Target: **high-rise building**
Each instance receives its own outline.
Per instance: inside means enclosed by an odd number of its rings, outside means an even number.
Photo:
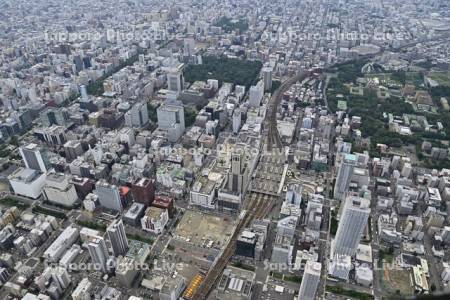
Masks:
[[[52,125],[49,127],[38,128],[34,130],[34,134],[37,138],[38,139],[49,144],[56,145],[64,145],[67,140],[66,130],[65,127],[56,125]]]
[[[115,273],[116,277],[121,285],[130,288],[138,272],[138,268],[134,267],[136,262],[133,258],[127,257],[119,257],[117,260],[116,268]]]
[[[242,232],[242,233],[238,238],[236,242],[236,246],[235,255],[240,256],[254,258],[255,256],[255,251],[258,238],[258,236],[253,232],[246,230]]]
[[[353,256],[356,252],[359,243],[363,232],[367,224],[368,218],[370,214],[370,200],[352,195],[345,198],[344,205],[335,238],[332,244],[332,254],[341,255]]]
[[[75,55],[73,58],[74,68],[75,66],[76,73],[81,72],[79,71],[83,70],[83,61],[80,55]]]
[[[244,171],[245,167],[243,155],[242,153],[233,153],[231,156],[231,169],[228,173],[228,191],[236,193],[242,193],[245,187],[247,181],[244,175]]]
[[[88,250],[93,264],[95,264],[96,268],[104,273],[108,273],[110,270],[110,268],[108,264],[110,258],[107,249],[104,239],[102,237],[98,237],[91,241],[88,245]]]
[[[235,110],[232,117],[232,123],[233,133],[237,134],[238,133],[239,133],[241,126],[242,118],[242,114],[240,109],[239,108]]]
[[[320,227],[322,222],[323,210],[323,205],[320,197],[312,197],[308,202],[306,210],[306,225],[308,229],[315,231],[320,231]]]
[[[68,207],[72,207],[76,202],[79,199],[73,184],[68,176],[62,173],[57,173],[51,172],[47,175],[44,188],[44,195],[50,202],[54,203]]]
[[[39,171],[27,168],[18,168],[12,173],[8,177],[9,183],[13,190],[15,194],[35,199],[39,198],[41,196],[42,190],[45,184],[46,174]]]
[[[53,282],[55,282],[61,290],[65,290],[71,283],[71,279],[70,276],[65,268],[61,266],[57,266],[53,268],[52,269],[52,276]]]
[[[134,201],[144,204],[146,207],[151,205],[155,197],[155,189],[154,184],[152,180],[144,177],[137,180],[132,184],[131,190],[133,197]]]
[[[75,300],[91,300],[91,296],[90,293],[93,286],[89,279],[85,277],[79,282],[77,286],[73,291],[71,295],[72,299]]]
[[[2,283],[6,283],[10,277],[11,274],[9,273],[8,269],[4,267],[0,267],[0,282]]]
[[[168,87],[169,90],[178,94],[184,89],[184,84],[183,69],[184,65],[182,64],[178,66],[178,67],[170,69],[167,75],[167,79]]]
[[[87,102],[89,101],[89,97],[87,91],[87,89],[85,85],[81,85],[80,87],[81,99],[83,102]]]
[[[319,262],[307,261],[302,281],[300,286],[299,295],[298,299],[305,300],[314,300],[320,280],[321,272],[321,265]]]
[[[159,107],[157,110],[158,125],[160,129],[167,130],[168,134],[168,140],[172,142],[177,141],[183,134],[185,129],[184,108],[181,103],[177,102],[167,103]]]
[[[328,274],[333,277],[348,281],[349,277],[349,273],[352,268],[352,266],[351,257],[347,255],[336,255],[331,258],[333,259],[329,261],[328,272]]]
[[[183,52],[185,56],[190,56],[194,54],[195,48],[195,42],[194,38],[190,37],[184,39],[184,43]]]
[[[69,140],[71,141],[67,141],[64,145],[64,149],[66,157],[66,160],[70,162],[77,158],[79,156],[83,154],[83,152],[84,152],[81,144],[80,141],[74,140]]]
[[[290,184],[286,193],[286,196],[285,201],[290,204],[294,204],[295,205],[300,206],[300,205],[302,201],[302,196],[303,186],[298,184]]]
[[[49,109],[45,111],[40,114],[40,119],[43,126],[48,127],[52,125],[57,125],[64,126],[68,124],[70,119],[70,116],[66,108],[65,108],[59,107],[61,108],[55,108]]]
[[[167,224],[169,217],[168,210],[156,207],[150,206],[152,207],[148,207],[143,218],[141,220],[142,229],[151,232],[155,234],[161,234],[164,230],[164,229]]]
[[[123,207],[122,201],[120,195],[119,189],[117,186],[108,184],[105,180],[100,180],[102,181],[97,182],[95,191],[94,192],[99,198],[100,205],[106,208],[111,209],[117,211],[122,211]]]
[[[346,154],[339,168],[334,189],[334,198],[339,200],[343,200],[347,191],[348,191],[349,185],[352,177],[353,171],[357,161],[357,157],[352,154]]]
[[[264,85],[263,81],[259,81],[257,85],[253,86],[250,87],[249,92],[249,102],[250,106],[255,107],[259,107],[261,103],[262,99],[264,95]]]
[[[140,102],[133,105],[130,110],[125,113],[125,125],[129,127],[139,128],[143,127],[148,124],[149,121],[147,104],[144,102]]]
[[[273,70],[272,67],[264,67],[262,70],[264,86],[264,90],[266,91],[270,91],[272,87],[272,74]]]
[[[114,256],[125,255],[128,249],[128,241],[126,235],[124,226],[122,220],[117,220],[108,226],[107,231],[108,236],[112,247]]]
[[[98,116],[98,122],[99,126],[104,127],[111,129],[115,129],[122,125],[124,120],[124,118],[123,113],[118,112],[114,109],[108,108],[103,110],[103,113]]]
[[[26,146],[18,148],[26,167],[44,173],[48,171],[50,164],[45,151],[36,144],[31,143]]]

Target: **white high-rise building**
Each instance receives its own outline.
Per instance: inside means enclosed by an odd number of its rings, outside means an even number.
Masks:
[[[264,86],[264,90],[267,91],[271,90],[272,86],[272,77],[273,69],[270,67],[264,67],[262,70]]]
[[[321,265],[319,262],[307,261],[302,281],[300,286],[299,295],[298,299],[305,300],[314,300],[320,280],[321,272]]]
[[[286,192],[286,196],[285,201],[289,203],[289,204],[293,204],[299,206],[301,205],[302,199],[302,192],[303,188],[302,185],[296,184],[290,184],[288,187],[288,191]]]
[[[185,56],[189,56],[194,55],[195,49],[195,42],[194,38],[190,38],[185,38],[184,40],[184,44],[183,51]]]
[[[144,102],[141,102],[134,104],[130,110],[125,113],[125,123],[127,127],[139,128],[143,127],[148,124],[149,121],[147,104]]]
[[[332,276],[333,277],[348,281],[349,277],[349,272],[350,272],[352,268],[351,257],[346,255],[335,255],[329,263],[328,272],[328,274]]]
[[[168,89],[169,90],[178,94],[184,89],[184,79],[182,69],[183,69],[183,65],[182,64],[177,68],[170,69],[167,75],[167,79]]]
[[[92,288],[92,284],[89,280],[88,278],[83,278],[78,284],[74,291],[73,291],[71,295],[73,300],[91,300],[90,292]]]
[[[70,285],[71,281],[70,275],[69,275],[67,270],[63,267],[59,266],[57,266],[52,269],[52,278],[53,280],[58,286],[62,290],[64,290]]]
[[[103,238],[102,237],[98,237],[90,242],[88,245],[88,248],[93,265],[94,263],[96,267],[97,268],[104,273],[109,273],[110,269],[108,265],[109,256],[105,242]]]
[[[122,221],[121,219],[113,222],[113,223],[108,226],[107,231],[108,236],[110,241],[114,256],[116,257],[120,255],[124,256],[128,250],[128,241],[126,235],[124,226]]]
[[[352,154],[346,154],[339,168],[339,171],[337,176],[335,185],[334,190],[334,198],[338,200],[343,200],[347,191],[352,177],[353,171],[357,161],[357,157]]]
[[[52,172],[47,175],[44,188],[44,195],[50,202],[69,207],[73,206],[78,199],[74,184],[70,182],[69,177],[62,173],[56,173]]]
[[[93,194],[97,195],[101,206],[110,209],[117,211],[122,211],[123,207],[120,195],[119,189],[117,186],[108,184],[105,180],[97,181],[96,188]]]
[[[344,205],[335,238],[332,244],[332,256],[337,255],[345,255],[352,256],[355,254],[363,232],[367,224],[368,218],[370,214],[370,200],[352,195],[347,197],[343,205]]]
[[[19,151],[25,164],[27,168],[39,171],[43,173],[47,172],[50,164],[46,155],[46,152],[44,151],[36,144],[31,143],[26,146],[19,148]]]
[[[167,103],[159,107],[157,110],[158,125],[160,129],[167,130],[168,134],[168,138],[170,142],[175,142],[181,137],[185,130],[184,108],[181,103],[177,102],[172,103]]]
[[[264,95],[264,85],[263,81],[259,81],[257,85],[255,86],[251,86],[249,90],[249,102],[250,106],[255,107],[259,107],[261,104],[262,99]]]
[[[314,197],[310,199],[309,199],[306,210],[306,224],[308,229],[315,231],[320,231],[320,227],[322,222],[323,210],[323,205],[319,198],[315,197]]]
[[[87,93],[87,89],[85,85],[81,85],[80,88],[81,97],[83,102],[87,102],[89,101],[89,97]]]
[[[42,190],[45,184],[46,174],[33,169],[25,168],[19,168],[7,177],[9,182],[15,194],[20,195],[34,199],[36,199],[40,197],[42,193]]]
[[[233,133],[237,134],[238,133],[239,133],[241,126],[242,118],[242,114],[240,109],[239,108],[235,110],[232,117],[232,121]]]

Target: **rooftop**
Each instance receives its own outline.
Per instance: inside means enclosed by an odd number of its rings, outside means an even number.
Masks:
[[[204,245],[216,248],[221,248],[225,245],[232,233],[235,225],[234,222],[226,218],[206,214],[190,210],[186,210],[174,234],[174,238],[178,239],[200,246]]]

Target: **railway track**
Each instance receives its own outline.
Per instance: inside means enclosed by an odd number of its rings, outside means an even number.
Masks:
[[[231,258],[234,254],[236,246],[236,241],[243,229],[249,226],[254,219],[260,219],[265,217],[265,212],[267,211],[267,207],[271,208],[275,199],[276,198],[270,196],[256,193],[251,193],[245,205],[245,209],[241,215],[235,230],[227,245],[206,275],[203,282],[192,299],[201,300],[206,299],[209,293],[219,278]]]
[[[298,81],[304,80],[310,73],[302,71],[290,78],[284,81],[281,85],[273,94],[270,100],[268,112],[266,116],[265,124],[267,129],[266,144],[268,151],[272,151],[275,145],[279,150],[283,147],[281,139],[278,131],[277,124],[277,110],[280,103],[283,95],[292,85]]]

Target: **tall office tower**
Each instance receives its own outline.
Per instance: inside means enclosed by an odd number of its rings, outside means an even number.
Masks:
[[[228,190],[235,193],[242,193],[246,184],[246,179],[244,175],[245,164],[244,163],[244,158],[242,153],[232,153],[231,158],[231,169],[228,173]]]
[[[353,174],[353,170],[355,166],[357,161],[357,157],[352,154],[346,154],[339,168],[334,189],[334,198],[339,200],[343,200],[347,191]]]
[[[110,259],[104,239],[105,238],[99,237],[89,242],[88,246],[88,250],[93,264],[97,267],[104,273],[109,273],[110,269],[109,265],[108,264]]]
[[[321,265],[319,262],[307,261],[302,281],[300,286],[299,295],[298,299],[305,300],[314,300],[320,280],[321,272]]]
[[[240,130],[242,121],[242,113],[240,109],[239,108],[235,110],[232,117],[232,123],[233,133],[238,134]]]
[[[128,243],[126,235],[124,226],[122,220],[117,220],[115,221],[107,227],[107,233],[112,247],[114,256],[116,257],[120,255],[124,256],[128,250]]]
[[[46,152],[42,149],[36,144],[31,143],[26,146],[19,148],[19,151],[25,164],[27,168],[39,171],[45,173],[50,169],[50,163],[47,157]]]
[[[259,107],[261,103],[262,99],[264,95],[264,85],[263,81],[259,81],[257,85],[253,86],[250,87],[249,92],[249,105],[253,107]]]
[[[141,102],[134,104],[131,109],[127,112],[125,114],[125,122],[126,126],[135,128],[139,128],[143,127],[148,124],[149,121],[147,104],[144,102]]]
[[[146,207],[151,205],[155,197],[155,188],[154,184],[151,179],[147,178],[142,178],[138,179],[132,184],[131,189],[134,201],[137,202],[144,204]]]
[[[295,205],[300,206],[302,201],[302,196],[303,186],[299,184],[290,184],[286,193],[286,196],[285,201],[290,204],[294,204]]]
[[[183,52],[184,56],[190,56],[194,54],[195,46],[195,42],[194,38],[186,38],[184,39],[184,43]]]
[[[33,86],[28,89],[28,96],[31,102],[35,103],[40,102],[41,102],[41,100],[37,95],[36,91],[36,87],[34,86]]]
[[[82,60],[83,60],[83,65],[85,69],[87,69],[91,67],[92,66],[90,57],[88,56],[84,56]]]
[[[81,97],[83,102],[87,102],[89,101],[89,97],[87,91],[87,89],[85,85],[81,85],[80,88]]]
[[[272,87],[272,74],[273,70],[272,67],[264,67],[262,70],[264,86],[264,89],[265,91],[269,91]]]
[[[158,126],[162,129],[168,131],[168,137],[169,141],[174,142],[178,140],[184,132],[185,128],[184,109],[183,105],[179,102],[170,102],[172,103],[167,103],[159,107],[157,110]]]
[[[51,275],[53,280],[61,290],[65,290],[71,283],[71,279],[69,274],[67,270],[63,267],[59,266],[57,266],[52,269],[52,273]]]
[[[352,256],[355,254],[363,232],[367,224],[368,218],[370,214],[370,200],[351,195],[345,198],[344,205],[335,238],[332,244],[332,257],[335,255],[343,255]]]
[[[176,68],[174,68],[170,69],[167,75],[167,79],[168,87],[169,90],[178,94],[184,89],[184,81],[183,72],[182,70],[184,65],[182,64]]]
[[[77,74],[82,70],[83,70],[83,61],[80,55],[76,55],[73,57],[73,61],[75,69]]]
[[[52,125],[56,125],[65,126],[70,122],[70,116],[67,110],[68,109],[63,108],[59,107],[61,108],[55,108],[49,109],[40,113],[40,120],[42,125],[46,127],[48,127]]]
[[[120,195],[118,186],[108,184],[105,180],[100,180],[102,181],[97,182],[96,187],[94,193],[98,196],[100,204],[101,205],[106,208],[121,212],[123,208],[123,206]]]

